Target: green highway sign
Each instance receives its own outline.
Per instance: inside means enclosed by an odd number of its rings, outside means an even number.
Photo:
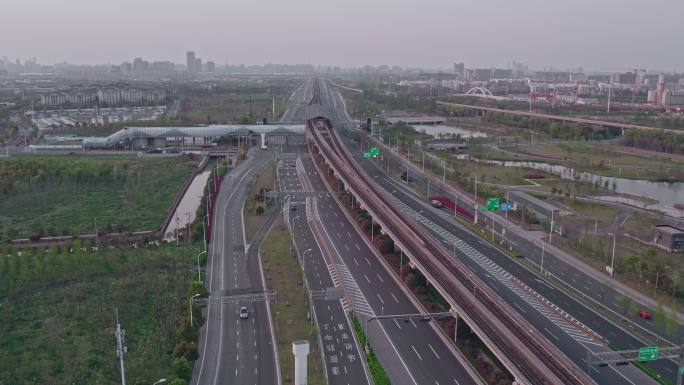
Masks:
[[[378,156],[379,154],[379,149],[376,147],[372,147],[369,152],[370,156],[374,158]]]
[[[638,360],[641,361],[650,361],[657,360],[659,357],[659,349],[656,345],[651,347],[643,347],[639,349]]]
[[[684,375],[684,367],[683,367],[679,369],[679,373],[680,375]]]
[[[364,158],[369,158],[371,157],[371,153],[369,152],[364,152],[363,155]]]
[[[487,201],[487,210],[490,211],[495,211],[499,210],[500,204],[500,199],[498,198],[488,198]]]

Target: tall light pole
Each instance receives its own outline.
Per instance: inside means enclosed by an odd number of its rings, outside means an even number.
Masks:
[[[613,277],[614,273],[614,266],[615,256],[616,238],[616,233],[612,233],[613,237],[612,256],[611,261],[611,265],[610,276]]]
[[[206,228],[205,221],[209,220],[208,219],[208,215],[209,214],[205,215],[202,221],[203,227],[203,235],[204,251],[207,252],[207,243],[206,232]]]
[[[190,319],[191,327],[193,327],[193,312],[192,305],[193,299],[201,295],[198,293],[196,294],[190,298],[189,303]]]
[[[541,242],[542,246],[542,250],[541,259],[540,270],[543,275],[544,254],[545,250],[545,245],[543,240],[543,238]]]
[[[552,235],[554,224],[554,214],[555,210],[553,208],[551,211],[551,219],[549,233],[549,242],[551,245],[552,241]]]
[[[124,357],[127,352],[127,348],[124,344],[125,331],[121,329],[121,326],[119,322],[118,315],[118,309],[116,309],[116,313],[117,327],[116,331],[117,345],[117,355],[120,361],[120,365],[121,383],[122,385],[126,385],[125,374],[124,361]]]
[[[197,263],[198,280],[201,284],[202,281],[201,276],[200,264],[199,260],[199,256],[206,253],[207,251],[205,250],[203,251],[196,255]]]
[[[306,253],[308,252],[312,252],[312,249],[310,248],[306,250],[302,253],[302,263],[303,273],[305,277],[305,269]]]

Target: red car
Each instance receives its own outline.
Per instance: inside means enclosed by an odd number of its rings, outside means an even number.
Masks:
[[[636,314],[641,318],[646,319],[650,319],[651,317],[650,313],[647,311],[642,311],[644,310],[640,311]]]

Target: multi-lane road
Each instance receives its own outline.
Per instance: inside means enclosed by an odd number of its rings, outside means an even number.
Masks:
[[[205,284],[210,293],[206,314],[206,321],[199,334],[199,357],[194,366],[191,385],[215,385],[229,383],[250,385],[278,384],[278,373],[268,311],[264,300],[257,297],[265,292],[260,267],[254,250],[260,240],[256,238],[251,246],[245,237],[242,213],[248,180],[271,159],[267,153],[253,151],[248,159],[230,172],[223,182],[216,201],[212,240],[208,250],[208,263]],[[250,317],[242,320],[239,315],[240,306],[247,306]]]
[[[438,240],[454,250],[454,254],[482,277],[488,278],[487,282],[501,295],[511,303],[543,333],[548,339],[561,348],[581,367],[586,367],[587,350],[598,351],[608,351],[607,341],[632,349],[643,345],[629,332],[597,314],[592,309],[560,290],[555,289],[526,268],[450,217],[447,213],[437,211],[428,204],[427,200],[406,187],[405,183],[387,176],[380,167],[361,157],[361,149],[354,148],[358,162],[363,165],[365,170],[394,199],[396,204],[420,223]],[[654,381],[633,366],[594,368],[590,374],[600,383],[650,383]],[[652,364],[665,375],[673,378],[677,366],[668,360]],[[339,108],[335,108],[336,114],[348,119],[341,96],[335,91],[330,97]],[[517,279],[518,284],[512,286],[510,277]]]
[[[345,287],[350,298],[347,306],[351,307],[370,337],[371,342],[376,354],[384,365],[393,384],[479,384],[476,375],[461,356],[431,322],[423,322],[401,318],[364,322],[376,315],[411,314],[425,312],[385,266],[369,243],[356,229],[328,191],[311,158],[304,155],[302,162],[305,173],[301,178],[310,191],[320,192],[310,199],[312,214],[308,221],[310,226],[317,227],[315,233],[323,240],[316,241],[328,243],[330,256],[327,263],[336,284]]]

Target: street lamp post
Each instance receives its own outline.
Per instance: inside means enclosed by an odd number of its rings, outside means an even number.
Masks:
[[[612,256],[611,261],[611,267],[610,276],[613,277],[614,273],[614,268],[615,254],[616,238],[616,234],[612,232],[613,238]]]
[[[208,251],[204,250],[206,251],[203,251],[198,254],[197,255],[196,260],[197,258],[197,264],[198,280],[201,284],[202,281],[201,276],[201,272],[200,267],[199,256],[202,254],[204,254]]]
[[[305,277],[305,269],[306,253],[308,252],[312,252],[312,249],[310,248],[306,250],[302,253],[302,264],[303,274]]]
[[[206,253],[207,249],[207,245],[206,228],[205,221],[209,220],[208,219],[208,215],[209,214],[205,215],[202,221],[203,227],[203,234],[204,250]]]
[[[192,303],[193,299],[201,295],[198,293],[196,294],[190,298],[189,303],[190,317],[191,327],[193,327],[193,314]]]
[[[552,209],[551,212],[551,219],[549,233],[549,242],[551,245],[552,241],[552,236],[554,224],[554,215],[555,209]]]

